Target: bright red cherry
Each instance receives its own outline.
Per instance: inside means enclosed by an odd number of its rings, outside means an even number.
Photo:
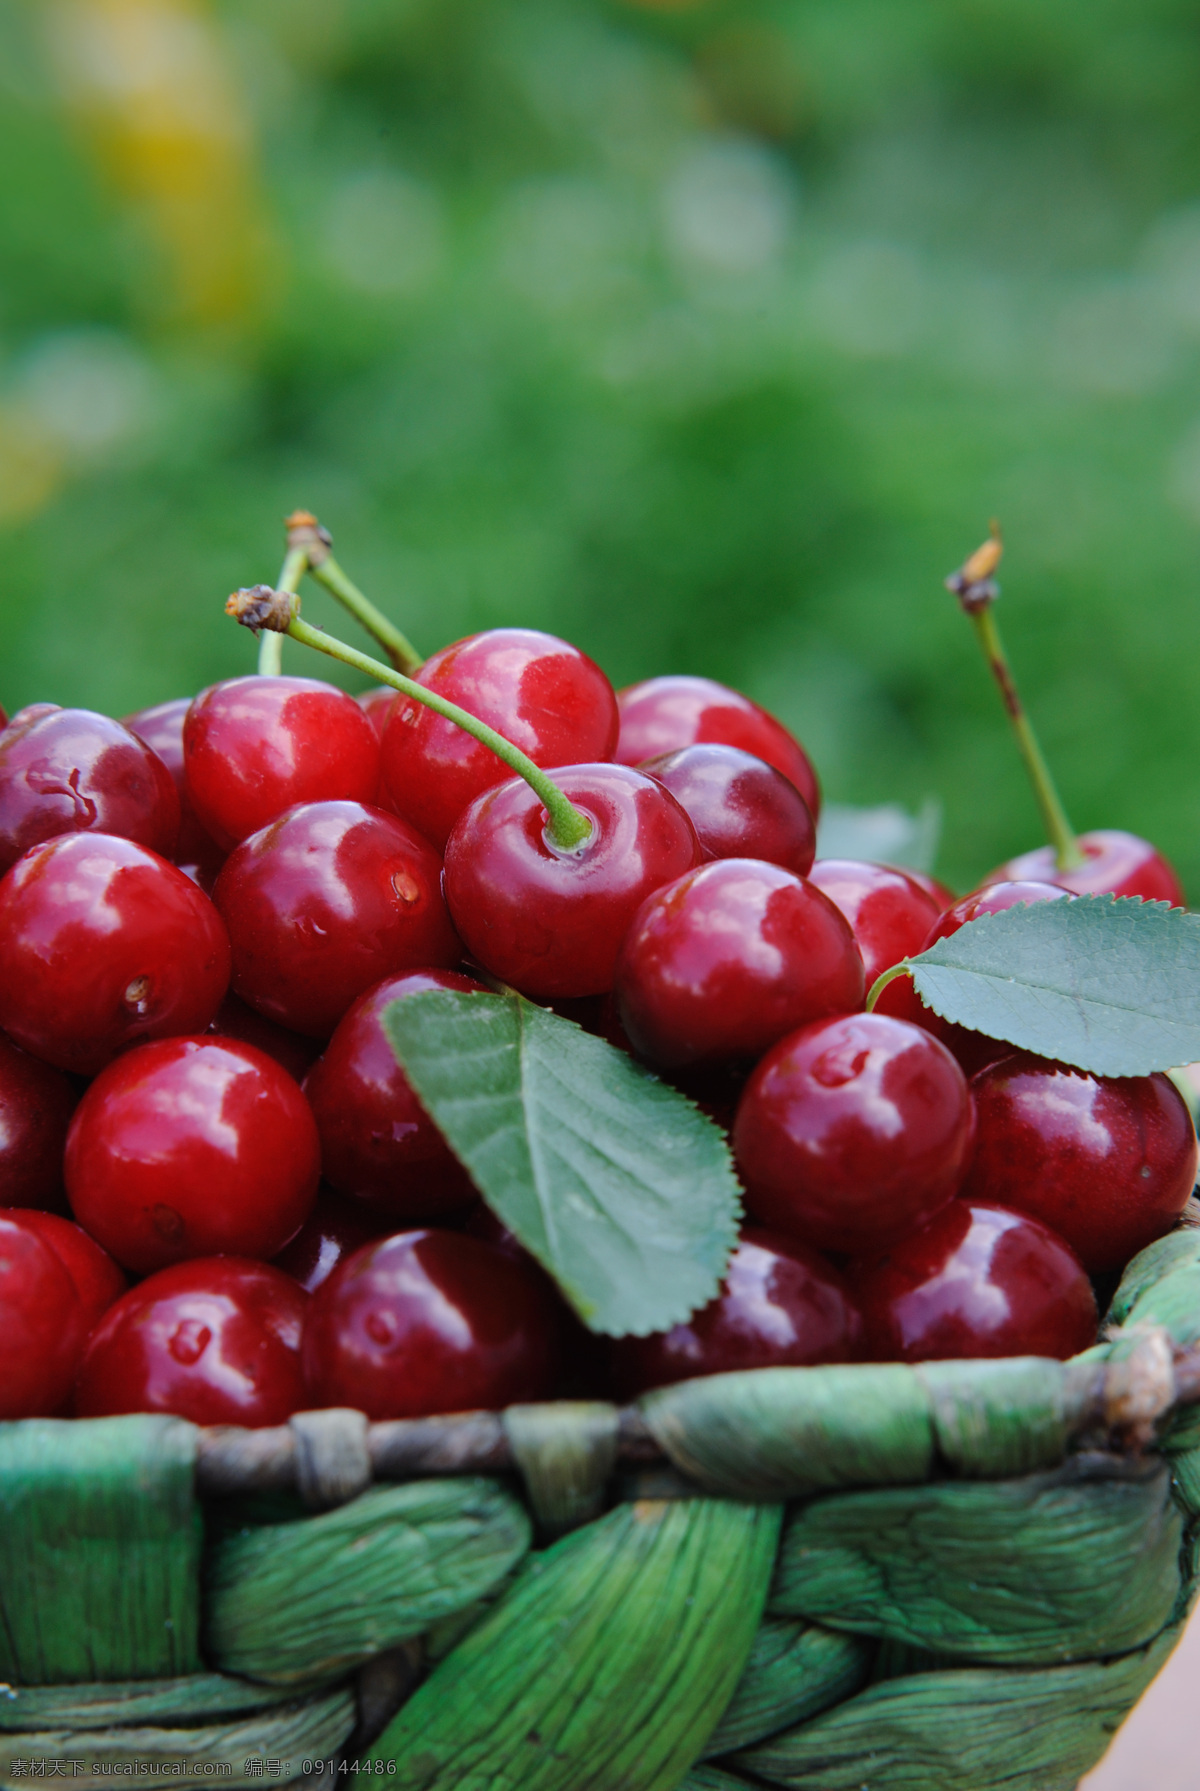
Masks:
[[[78,1097],[63,1073],[18,1049],[0,1034],[0,1205],[24,1208],[67,1209],[62,1177],[62,1160],[68,1126]]]
[[[804,798],[815,819],[820,813],[820,792],[816,774],[806,753],[792,734],[767,711],[738,692],[706,677],[667,674],[644,681],[619,691],[620,734],[616,752],[618,763],[637,764],[703,741],[735,746],[771,764],[792,782]]]
[[[35,1234],[52,1249],[69,1274],[78,1295],[85,1335],[89,1335],[105,1312],[128,1288],[128,1280],[118,1264],[81,1226],[55,1213],[15,1207],[0,1211],[0,1217],[12,1220]]]
[[[226,851],[268,825],[294,804],[330,800],[373,802],[379,778],[379,742],[370,721],[353,698],[329,684],[308,678],[251,675],[219,683],[202,692],[190,706],[183,730],[186,784],[189,797],[202,826]]]
[[[1102,1077],[1024,1053],[1013,1053],[981,1072],[972,1082],[979,1124],[975,1156],[964,1187],[965,1197],[1009,1206],[1037,1217],[1065,1239],[1091,1273],[1123,1267],[1132,1255],[1173,1227],[1196,1181],[1197,1145],[1191,1117],[1181,1094],[1165,1074],[1120,1078]]]
[[[273,1260],[273,1265],[289,1275],[309,1294],[325,1281],[341,1261],[388,1229],[382,1219],[375,1219],[371,1211],[357,1202],[344,1199],[322,1186],[310,1215],[294,1238]]]
[[[880,973],[921,950],[930,930],[942,910],[938,903],[909,873],[887,865],[847,859],[818,859],[810,874],[810,881],[823,891],[849,921],[863,956],[866,990],[870,990]]]
[[[457,965],[462,953],[441,893],[441,860],[430,844],[402,819],[356,802],[330,801],[299,805],[244,842],[229,856],[213,892],[233,941],[233,988],[243,1000],[283,1027],[321,1039],[328,1038],[354,999],[383,977],[413,968]]]
[[[929,1219],[954,1196],[967,1171],[973,1139],[972,1103],[964,1076],[950,1053],[923,1029],[879,1014],[855,1013],[810,1025],[780,1041],[751,1074],[738,1110],[733,1137],[736,1160],[747,1191],[748,1208],[758,1220],[824,1249],[855,1254],[893,1241]]]
[[[544,768],[611,759],[618,732],[617,700],[608,679],[596,664],[569,643],[532,629],[502,628],[471,636],[446,647],[425,662],[416,681],[488,724]],[[492,752],[453,723],[415,701],[403,699],[394,706],[383,741],[382,770],[393,806],[440,848],[468,804],[511,774]]]
[[[180,822],[177,843],[171,857],[179,866],[197,867],[195,878],[207,892],[226,854],[200,824],[187,793],[184,770],[183,727],[191,702],[191,698],[179,698],[161,703],[122,718],[122,724],[158,756],[170,772],[180,803]]]
[[[921,1229],[910,1234],[882,1256],[853,1265],[850,1280],[863,1314],[868,1360],[909,1360],[1032,1355],[1065,1359],[1092,1345],[1097,1333],[1097,1310],[1091,1283],[1066,1242],[1033,1217],[975,1201],[954,1200]]]
[[[323,1055],[307,1077],[305,1088],[321,1138],[323,1172],[330,1183],[343,1194],[370,1205],[372,1213],[412,1221],[463,1208],[479,1198],[473,1184],[417,1098],[383,1030],[383,1014],[392,1002],[419,993],[441,990],[464,992],[481,991],[483,985],[460,973],[446,970],[413,971],[383,981],[360,997],[341,1020]]]
[[[186,1036],[144,1045],[118,1059],[91,1084],[77,1109],[69,1135],[64,1166],[74,1216],[123,1266],[142,1274],[188,1258],[223,1253],[270,1259],[296,1234],[313,1206],[319,1175],[319,1144],[315,1124],[300,1089],[275,1061],[242,1042]]]
[[[0,1418],[7,1419],[54,1415],[66,1401],[87,1331],[76,1285],[57,1253],[34,1231],[7,1213],[0,1215]]]
[[[472,957],[501,980],[540,1000],[598,994],[612,987],[617,955],[632,918],[646,896],[700,862],[701,849],[690,821],[675,799],[654,779],[623,765],[591,764],[557,769],[554,781],[593,824],[592,834],[578,849],[561,851],[547,837],[547,816],[537,796],[521,778],[514,778],[479,797],[462,815],[446,846],[445,893],[454,921]]]
[[[801,876],[808,874],[815,855],[816,832],[811,810],[793,783],[773,766],[734,746],[701,743],[647,761],[639,767],[665,786],[690,816],[707,858],[749,857],[775,863]]]
[[[372,726],[381,742],[390,718],[391,710],[398,694],[394,688],[385,685],[373,687],[359,694],[355,700],[371,722]]]
[[[80,709],[54,709],[22,724],[12,723],[0,737],[0,872],[6,871],[27,848],[64,834],[86,831],[130,838],[168,857],[176,848],[180,822],[179,804],[171,774],[156,754],[118,722],[100,714]]]
[[[1148,842],[1121,830],[1099,829],[1078,836],[1077,843],[1088,861],[1079,869],[1059,871],[1053,847],[1045,846],[1026,853],[1001,866],[988,881],[1034,880],[1055,883],[1075,894],[1097,894],[1110,893],[1185,906],[1185,897],[1179,878],[1170,863]]]
[[[822,1256],[794,1239],[766,1229],[748,1228],[735,1250],[719,1295],[684,1323],[645,1338],[625,1337],[611,1345],[612,1372],[618,1397],[633,1398],[653,1387],[726,1371],[854,1361],[861,1341],[861,1319],[854,1300],[838,1272]]]
[[[305,1404],[299,1347],[309,1298],[291,1277],[265,1263],[224,1256],[184,1262],[158,1272],[124,1295],[109,1311],[87,1345],[77,1381],[74,1407],[81,1418],[136,1412],[170,1413],[200,1425],[270,1426],[280,1424]]]
[[[558,1315],[543,1283],[520,1262],[477,1238],[449,1231],[417,1230],[395,1234],[356,1252],[338,1267],[314,1295],[303,1342],[306,1379],[311,1402],[356,1407],[375,1420],[476,1409],[494,1409],[547,1396],[552,1389],[561,1349]]]
[[[318,1041],[282,1027],[258,1012],[230,992],[221,1003],[207,1032],[212,1035],[240,1040],[271,1056],[296,1082],[302,1082],[319,1055],[321,1046]]]
[[[85,833],[65,835],[28,851],[0,882],[0,1026],[23,1048],[65,1070],[93,1075],[119,1051],[143,1040],[202,1030],[214,1016],[229,981],[230,949],[224,926],[213,904],[180,870],[145,848],[123,838]]]
[[[827,896],[804,879],[760,860],[733,858],[708,863],[654,892],[639,909],[625,939],[617,965],[616,992],[621,1021],[635,1049],[653,1062],[670,1067],[756,1057],[785,1034],[813,1019],[859,1007],[863,999],[862,959],[848,923]]]

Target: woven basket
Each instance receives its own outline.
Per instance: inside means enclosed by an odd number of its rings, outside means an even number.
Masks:
[[[354,1411],[304,1413],[279,1431],[201,1430],[176,1419],[31,1420],[0,1429],[0,1784],[51,1776],[240,1785],[327,1781],[349,1769],[418,1791],[730,1791],[739,1786],[804,1786],[806,1791],[1067,1791],[1094,1762],[1177,1640],[1198,1575],[1193,1522],[1200,1513],[1200,1284],[1200,1231],[1179,1231],[1134,1259],[1115,1298],[1105,1343],[1069,1365],[1041,1359],[765,1370],[662,1388],[624,1411],[602,1404],[558,1404],[368,1426]]]

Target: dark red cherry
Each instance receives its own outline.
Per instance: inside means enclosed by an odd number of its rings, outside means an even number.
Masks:
[[[796,1240],[766,1229],[750,1228],[743,1235],[731,1259],[720,1294],[688,1320],[663,1333],[618,1339],[610,1346],[613,1378],[618,1397],[633,1398],[653,1387],[726,1371],[845,1362],[855,1359],[860,1349],[861,1321],[855,1302],[839,1273],[823,1257]]]
[[[667,1067],[756,1057],[785,1034],[813,1019],[859,1007],[863,999],[862,959],[848,923],[827,896],[804,879],[760,860],[734,858],[708,863],[654,892],[639,909],[624,941],[616,971],[617,1004],[623,1026],[637,1052]]]
[[[321,1138],[323,1170],[327,1180],[344,1195],[369,1204],[372,1213],[412,1222],[463,1208],[479,1198],[473,1184],[417,1098],[383,1030],[383,1016],[390,1003],[414,994],[440,990],[467,992],[483,990],[481,984],[455,971],[423,969],[384,980],[358,998],[339,1024],[324,1053],[307,1078],[305,1088]]]
[[[69,1274],[78,1295],[85,1336],[90,1334],[105,1312],[128,1287],[127,1278],[117,1263],[81,1226],[55,1213],[15,1207],[0,1211],[0,1217],[14,1221],[35,1234],[52,1249]]]
[[[318,1038],[328,1038],[354,999],[384,977],[417,967],[456,965],[462,954],[441,893],[441,859],[427,841],[402,819],[356,802],[330,801],[298,805],[232,852],[214,888],[214,898],[233,939],[233,989],[245,1001],[282,1027]]]
[[[0,1419],[55,1415],[66,1402],[86,1335],[86,1325],[76,1285],[57,1253],[37,1233],[12,1215],[0,1215]]]
[[[170,1413],[200,1425],[270,1426],[280,1424],[305,1404],[299,1347],[309,1298],[291,1277],[265,1263],[225,1256],[183,1262],[158,1272],[124,1295],[108,1312],[88,1344],[77,1379],[74,1409],[81,1418],[136,1412]]]
[[[856,1254],[891,1242],[929,1219],[954,1196],[967,1171],[973,1139],[972,1103],[964,1076],[950,1053],[923,1029],[879,1014],[855,1013],[810,1025],[780,1041],[751,1074],[738,1109],[733,1136],[735,1155],[746,1190],[748,1209],[759,1221],[825,1249]]]
[[[341,1261],[388,1229],[384,1221],[358,1202],[346,1200],[322,1186],[312,1210],[299,1232],[273,1260],[274,1266],[291,1276],[308,1294],[325,1281]]]
[[[311,1403],[357,1407],[376,1420],[476,1409],[494,1409],[547,1396],[553,1387],[560,1351],[558,1315],[542,1281],[518,1261],[477,1238],[449,1231],[417,1230],[397,1233],[358,1251],[339,1266],[314,1295],[303,1342],[306,1380]]]
[[[7,712],[1,704],[0,707],[0,732],[8,725],[8,717]]]
[[[1091,1274],[1122,1267],[1135,1253],[1173,1227],[1196,1182],[1197,1146],[1192,1121],[1184,1099],[1166,1074],[1110,1079],[1021,1053],[1009,1055],[979,1074],[972,1082],[979,1127],[974,1159],[964,1187],[964,1196],[1029,1212],[1063,1237]]]
[[[808,874],[815,854],[816,832],[811,810],[793,783],[773,766],[737,748],[720,744],[697,744],[647,761],[639,767],[664,785],[689,814],[707,858],[749,857],[775,863],[799,875]]]
[[[62,1160],[68,1126],[76,1103],[76,1091],[61,1072],[20,1050],[0,1035],[0,1206],[67,1210],[62,1175]]]
[[[230,947],[223,923],[212,903],[181,871],[147,849],[122,838],[86,833],[62,836],[26,853],[0,882],[0,1025],[20,1046],[60,1068],[90,1076],[120,1051],[139,1041],[203,1030],[215,1014],[229,980]]]
[[[988,881],[1036,880],[1055,883],[1075,894],[1115,894],[1185,906],[1185,896],[1177,874],[1167,860],[1148,842],[1121,830],[1099,829],[1078,836],[1078,843],[1088,861],[1080,869],[1059,871],[1053,847],[1045,846],[1026,853],[1001,866]]]
[[[906,874],[924,890],[936,904],[940,914],[957,900],[955,893],[949,886],[927,873],[906,867]]]
[[[116,720],[87,710],[55,709],[21,725],[11,725],[0,737],[0,872],[7,870],[21,854],[34,845],[64,834],[86,831],[130,838],[168,857],[175,851],[180,825],[179,802],[170,773],[159,757]]]
[[[223,682],[200,693],[189,709],[183,732],[187,792],[200,822],[225,851],[267,826],[295,804],[339,799],[373,802],[379,778],[379,743],[374,728],[354,698],[326,683],[308,678],[252,675]]]
[[[197,867],[195,878],[208,891],[226,854],[200,824],[187,794],[184,769],[183,729],[191,698],[180,698],[161,703],[122,718],[122,724],[160,758],[170,773],[180,801],[180,823],[176,847],[171,855],[179,866]]]
[[[296,1082],[302,1082],[320,1054],[320,1043],[312,1038],[286,1029],[253,1009],[230,992],[221,1003],[207,1032],[212,1035],[240,1040],[271,1056]]]
[[[810,874],[810,881],[823,891],[848,920],[863,956],[865,985],[868,993],[879,975],[905,957],[919,953],[932,926],[942,910],[937,902],[909,873],[884,864],[844,859],[817,859]]]
[[[65,1162],[67,1188],[75,1217],[123,1266],[141,1274],[190,1258],[223,1253],[270,1259],[296,1234],[314,1204],[319,1172],[319,1142],[310,1111],[300,1089],[275,1061],[242,1042],[186,1036],[144,1045],[116,1060],[89,1086],[71,1124]]]
[[[446,846],[445,890],[452,917],[472,957],[499,979],[540,1000],[605,993],[612,986],[617,954],[633,917],[645,896],[699,863],[701,849],[689,819],[674,798],[654,779],[623,765],[593,764],[556,769],[555,782],[592,822],[593,832],[580,848],[562,852],[548,839],[546,811],[525,781],[516,777],[479,797],[461,817]]]
[[[597,665],[569,643],[534,629],[501,628],[474,635],[448,646],[425,662],[416,680],[494,728],[544,768],[610,759],[619,726],[613,686]],[[404,698],[393,708],[383,741],[382,769],[392,806],[440,848],[470,802],[511,775],[507,765],[465,731],[418,702]]]
[[[1097,1335],[1097,1309],[1090,1281],[1069,1246],[1040,1220],[996,1206],[959,1198],[884,1254],[852,1265],[850,1281],[863,1315],[868,1360],[916,1360],[1032,1355],[1065,1359],[1092,1345]]]
[[[373,687],[359,694],[355,700],[371,722],[372,726],[381,742],[389,719],[392,707],[399,693],[393,688],[385,685]]]
[[[620,734],[616,752],[618,763],[635,764],[699,743],[719,743],[739,748],[774,766],[800,790],[815,820],[820,811],[820,792],[817,777],[807,754],[792,734],[768,712],[738,692],[708,678],[676,674],[656,677],[623,689],[617,696],[620,715]]]

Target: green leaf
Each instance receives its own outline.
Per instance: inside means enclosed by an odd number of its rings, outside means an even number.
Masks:
[[[496,1214],[549,1272],[590,1329],[615,1335],[646,1335],[679,1323],[716,1294],[735,1240],[740,1207],[739,1191],[724,1135],[691,1102],[605,1042],[520,997],[430,991],[391,1003],[383,1018],[389,1039],[418,1095]]]
[[[1107,1076],[1142,1075],[1200,1060],[1200,916],[1161,903],[1101,895],[1018,907],[971,922],[908,963],[918,995],[941,1017],[1043,1056]]]

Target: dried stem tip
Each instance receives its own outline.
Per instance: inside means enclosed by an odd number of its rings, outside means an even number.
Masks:
[[[226,613],[257,634],[263,629],[282,634],[286,633],[299,607],[299,599],[292,593],[262,584],[240,589],[230,595],[225,606]]]
[[[313,514],[302,509],[292,512],[285,520],[287,550],[303,549],[306,555],[308,566],[314,569],[324,564],[330,556],[332,544],[332,536],[329,530],[319,523]]]
[[[992,577],[1002,557],[1003,545],[999,524],[994,519],[990,525],[990,538],[973,552],[962,567],[945,579],[945,586],[957,595],[964,610],[969,613],[989,606],[999,595],[999,588]]]

